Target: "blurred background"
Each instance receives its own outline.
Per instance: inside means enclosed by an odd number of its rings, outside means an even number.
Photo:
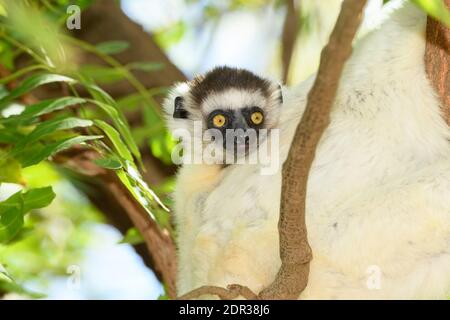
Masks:
[[[3,118],[0,122],[0,183],[0,201],[5,201],[18,192],[51,186],[55,197],[48,206],[37,207],[25,214],[23,223],[0,242],[0,295],[7,299],[29,298],[56,299],[165,299],[164,270],[155,265],[155,257],[148,253],[149,242],[134,226],[137,220],[115,186],[114,178],[101,170],[114,170],[133,196],[145,207],[149,203],[133,191],[136,184],[145,194],[147,184],[170,209],[170,194],[176,169],[171,163],[170,152],[174,142],[166,131],[160,112],[160,103],[170,85],[186,80],[217,65],[227,65],[245,68],[288,85],[295,85],[316,71],[321,49],[326,42],[340,8],[341,0],[120,0],[81,0],[77,1],[55,0],[15,1],[16,5],[4,0],[0,4],[1,28],[0,49],[0,96],[5,102],[0,109]],[[121,126],[90,105],[101,105],[92,89],[95,83],[115,100],[114,105],[124,118],[131,135],[130,151],[136,143],[138,148],[130,160],[138,163],[142,176],[133,176],[131,168],[122,169],[127,153],[114,141],[115,137],[105,124],[94,122],[110,140],[104,143],[91,143],[91,147],[103,154],[118,147],[117,158],[105,157],[96,162],[100,168],[92,168],[89,153],[73,147],[55,155],[32,161],[30,157],[40,153],[32,149],[10,153],[21,146],[7,129],[29,139],[30,128],[55,119],[42,116],[23,123],[26,105],[37,106],[39,102],[73,94],[79,98],[89,94],[95,99],[76,110],[72,108],[64,111],[84,119],[102,119],[120,132]],[[43,70],[72,77],[83,85],[53,84],[38,87],[36,78],[23,83]],[[371,0],[367,6],[361,34],[372,28],[379,17],[385,1]],[[165,235],[173,235],[170,217],[160,206],[148,210]],[[67,135],[73,136],[91,130],[97,135],[99,129],[85,129],[80,122],[78,126],[58,127]],[[47,135],[39,140],[43,147],[55,142],[54,138]],[[33,94],[24,94],[30,87]],[[77,9],[82,13],[77,21]],[[0,218],[0,237],[3,224]],[[121,137],[126,140],[126,129]]]

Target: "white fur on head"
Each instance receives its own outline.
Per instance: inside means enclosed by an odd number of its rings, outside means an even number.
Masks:
[[[220,109],[225,109],[238,110],[242,108],[257,106],[264,111],[265,121],[265,128],[274,128],[277,124],[279,119],[281,106],[280,95],[281,95],[278,86],[273,85],[270,89],[272,93],[267,99],[260,90],[251,91],[243,89],[231,88],[223,91],[210,93],[202,103],[201,106],[202,113],[206,116],[215,110]]]
[[[163,109],[166,122],[168,128],[170,132],[174,132],[174,130],[181,128],[188,128],[188,124],[186,119],[177,119],[173,117],[175,106],[175,99],[178,97],[185,97],[189,90],[189,86],[187,82],[181,82],[183,83],[178,83],[173,86],[166,97],[163,103]]]
[[[219,109],[237,109],[256,106],[261,108],[264,112],[265,119],[265,123],[264,127],[269,129],[277,127],[282,107],[282,95],[281,88],[276,82],[271,82],[269,89],[269,96],[265,95],[262,90],[249,90],[234,88],[233,87],[220,91],[205,94],[206,98],[202,101],[200,106],[196,105],[195,101],[190,92],[190,82],[177,83],[170,91],[163,104],[167,126],[172,133],[177,132],[181,129],[189,132],[192,138],[201,140],[202,138],[199,133],[194,131],[194,121],[200,121],[203,125],[203,130],[207,130],[206,123],[206,117],[213,111]],[[178,96],[183,98],[183,105],[188,114],[188,118],[184,119],[174,118],[175,100]]]

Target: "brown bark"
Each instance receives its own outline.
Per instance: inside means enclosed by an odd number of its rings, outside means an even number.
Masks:
[[[367,0],[344,0],[339,16],[328,43],[322,51],[318,73],[312,88],[308,95],[306,108],[302,118],[296,130],[288,156],[283,166],[282,174],[283,180],[281,194],[281,201],[279,226],[281,267],[273,283],[266,288],[258,295],[258,299],[297,299],[307,284],[309,272],[309,264],[312,258],[311,250],[307,240],[307,233],[305,221],[305,205],[308,176],[315,154],[316,148],[324,131],[330,122],[330,111],[336,95],[340,79],[345,63],[352,53],[352,42],[362,19],[362,13]],[[215,294],[227,298],[227,294],[223,291],[218,292],[217,288],[205,286],[197,289],[181,297],[195,297],[199,294]],[[232,285],[231,288],[240,288],[248,297],[256,296],[248,294],[249,289],[238,285]]]
[[[235,285],[230,285],[226,288],[219,287],[215,286],[203,286],[187,293],[177,298],[177,300],[189,300],[198,298],[204,295],[217,295],[220,299],[225,300],[231,300],[237,298],[241,296],[248,300],[259,300],[258,296],[254,293],[247,287],[234,284]]]
[[[285,19],[283,27],[282,36],[282,76],[283,83],[287,84],[291,62],[295,46],[296,41],[299,31],[299,10],[295,4],[295,0],[287,0],[287,10]]]
[[[88,196],[101,208],[113,211],[108,211],[108,216],[114,219],[122,219],[127,216],[143,236],[146,246],[147,252],[150,256],[152,268],[166,286],[168,295],[172,298],[176,297],[175,277],[176,275],[176,249],[171,237],[166,230],[162,230],[155,221],[151,219],[145,209],[140,205],[123,185],[114,172],[110,170],[106,170],[95,165],[93,161],[98,158],[98,154],[92,150],[79,147],[74,147],[70,149],[59,153],[53,157],[53,161],[58,164],[68,168],[81,175],[84,181],[89,181],[89,187],[94,188],[93,192],[87,192]],[[105,200],[101,204],[99,200]]]
[[[135,75],[142,84],[147,88],[165,86],[172,86],[174,82],[183,81],[187,79],[180,70],[170,61],[162,50],[153,40],[151,35],[143,30],[141,26],[131,20],[124,14],[115,1],[107,0],[96,0],[94,4],[84,11],[81,16],[81,29],[73,32],[74,36],[91,44],[95,44],[106,41],[119,40],[127,41],[130,45],[128,49],[114,56],[120,63],[125,64],[140,61],[151,61],[164,63],[164,68],[153,73],[141,71],[134,71]],[[136,90],[125,80],[109,85],[103,86],[106,91],[114,97],[118,97],[130,94]],[[97,57],[90,54],[85,54],[82,59],[83,63],[90,63],[102,64],[103,62]]]
[[[132,62],[149,61],[163,63],[165,68],[156,72],[132,71],[134,75],[147,89],[155,87],[170,87],[176,82],[185,81],[186,77],[168,58],[153,40],[151,35],[143,30],[141,26],[134,22],[125,15],[115,1],[107,0],[98,0],[81,13],[81,29],[73,31],[72,36],[93,45],[106,41],[118,40],[127,41],[130,45],[128,49],[114,56],[117,61],[124,65]],[[159,184],[175,173],[175,166],[167,165],[152,155],[146,145],[141,150],[146,170],[143,174],[146,182],[152,185]],[[126,79],[115,83],[100,86],[116,99],[136,92],[136,88],[131,85]],[[61,96],[61,87],[57,85],[49,85],[35,90],[35,95],[39,98]],[[80,64],[90,64],[105,65],[104,61],[92,53],[82,52],[80,58]],[[141,109],[135,113],[131,113],[126,115],[131,125],[138,125],[143,118]],[[79,88],[81,95],[87,95],[83,88]],[[23,61],[22,57],[19,65],[26,65],[27,61]],[[161,100],[161,96],[156,98],[157,102]]]
[[[153,260],[153,269],[156,274],[160,276],[167,289],[167,293],[170,298],[176,298],[176,270],[177,262],[176,249],[174,243],[167,230],[161,230],[157,223],[149,217],[148,213],[144,210],[140,204],[136,202],[128,191],[113,173],[110,173],[102,179],[106,184],[107,189],[113,194],[116,200],[126,211],[128,216],[139,231],[143,236],[148,250]]]
[[[426,71],[429,78],[440,99],[441,103],[442,113],[448,125],[450,125],[450,29],[443,24],[428,16],[426,34],[427,44],[426,42],[425,59]],[[446,5],[450,8],[450,0],[445,0]]]
[[[111,188],[98,177],[88,175],[86,172],[80,173],[70,169],[70,171],[64,172],[69,178],[72,183],[89,198],[90,202],[99,210],[101,211],[109,223],[119,230],[122,234],[126,234],[129,229],[135,226],[132,220],[130,219],[127,207],[117,199],[116,194],[111,192]],[[148,248],[145,242],[133,245],[134,248],[141,257],[146,266],[150,268],[161,281],[165,281],[166,276],[161,271],[160,263],[156,259],[153,253]],[[102,170],[100,174],[105,174],[106,172]],[[118,183],[120,182],[113,179],[114,183]]]
[[[305,221],[305,204],[309,171],[315,156],[315,151],[322,135],[330,121],[330,111],[335,98],[343,68],[352,51],[352,42],[362,19],[362,14],[366,1],[360,0],[345,0],[342,5],[341,11],[327,45],[322,51],[318,73],[312,88],[308,95],[306,109],[296,130],[288,156],[283,166],[282,175],[283,179],[281,195],[281,204],[279,226],[281,267],[275,281],[267,288],[261,292],[260,297],[270,299],[297,299],[307,284],[309,272],[309,263],[312,258],[311,251],[307,238],[307,233]]]

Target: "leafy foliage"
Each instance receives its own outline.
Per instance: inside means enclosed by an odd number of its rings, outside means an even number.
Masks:
[[[127,49],[128,49],[129,45],[127,42],[123,41],[109,41],[107,42],[103,42],[96,45],[97,50],[102,53],[105,54],[116,54],[122,52]]]
[[[4,201],[0,203],[0,243],[10,241],[20,230],[24,223],[24,214],[34,209],[41,208],[49,205],[55,196],[50,186],[46,188],[32,189],[26,192],[19,191]]]
[[[25,288],[17,283],[6,271],[0,264],[0,294],[3,292],[11,292],[23,295],[26,295],[33,298],[41,298],[45,296],[42,294],[30,291]]]
[[[4,0],[0,4],[0,65],[2,73],[0,84],[0,183],[21,184],[21,190],[0,202],[0,248],[6,251],[20,243],[30,241],[37,246],[39,236],[34,223],[27,223],[27,216],[32,217],[33,210],[42,209],[49,205],[55,197],[52,186],[31,188],[23,171],[53,162],[61,151],[75,147],[95,150],[99,156],[94,162],[100,167],[115,171],[124,185],[149,214],[164,227],[168,220],[167,208],[154,191],[149,188],[142,178],[140,171],[142,164],[139,142],[149,141],[156,136],[158,145],[153,142],[149,143],[157,156],[168,162],[171,141],[165,129],[161,124],[161,116],[152,95],[163,91],[150,92],[135,78],[131,71],[156,72],[165,66],[149,61],[137,61],[124,66],[117,62],[112,56],[128,49],[129,45],[126,41],[112,41],[91,45],[63,34],[59,26],[65,17],[64,6],[70,2],[61,0],[59,6],[46,1],[29,2]],[[98,85],[127,79],[138,91],[129,97],[123,97],[123,101],[135,100],[135,107],[145,108],[147,116],[144,125],[152,124],[154,131],[137,134],[131,130],[125,115],[127,105],[118,103]],[[5,271],[0,279],[0,291],[26,294],[32,297],[40,297],[17,284]],[[83,50],[96,54],[109,65],[76,65],[76,53]],[[44,100],[34,98],[33,92],[49,85],[62,89],[56,97]],[[17,53],[25,54],[30,59],[26,67],[16,67],[15,60]],[[130,231],[127,242],[139,243],[139,235]],[[88,93],[81,98],[80,91]],[[80,1],[87,5],[89,1]],[[0,250],[0,262],[3,256]]]

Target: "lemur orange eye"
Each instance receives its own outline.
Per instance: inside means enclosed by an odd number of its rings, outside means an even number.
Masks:
[[[218,114],[213,117],[213,125],[218,128],[220,128],[224,126],[226,122],[226,120],[225,116],[221,114]]]
[[[264,118],[262,113],[258,111],[254,112],[253,112],[250,117],[253,124],[258,125],[262,123]]]

